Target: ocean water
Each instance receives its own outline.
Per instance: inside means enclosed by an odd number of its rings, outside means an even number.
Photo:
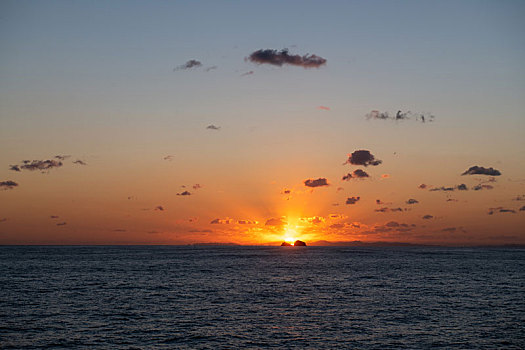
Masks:
[[[525,250],[508,248],[359,247],[193,247],[155,246],[59,247],[5,247],[0,247],[0,347],[4,349],[60,348],[75,349],[234,349],[242,348],[357,349],[521,349],[525,348]]]

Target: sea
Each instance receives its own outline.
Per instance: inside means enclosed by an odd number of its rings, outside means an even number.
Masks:
[[[381,247],[263,247],[239,246],[1,246],[0,251],[0,348],[7,349],[399,349],[525,349],[525,249],[515,248]]]

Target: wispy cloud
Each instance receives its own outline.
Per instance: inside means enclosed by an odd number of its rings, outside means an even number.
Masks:
[[[326,178],[319,178],[317,179],[308,179],[304,181],[304,185],[308,187],[316,187],[329,186],[329,184]]]
[[[56,226],[63,226],[67,225],[67,222],[59,222],[61,223],[57,223]]]
[[[221,129],[221,128],[222,127],[218,126],[211,124],[212,125],[208,125],[206,128],[206,129],[211,130],[215,130],[217,131]]]
[[[449,192],[456,191],[454,190],[464,191],[468,190],[466,184],[461,184],[453,187],[447,187],[443,186],[429,189],[429,191],[436,192],[436,191]]]
[[[427,215],[429,214],[425,215],[421,218],[423,219],[428,220],[435,218],[434,217],[433,215]]]
[[[415,199],[409,198],[411,199],[408,199],[405,203],[410,205],[419,203],[419,201]]]
[[[81,160],[77,160],[72,162],[74,163],[73,164],[82,165],[86,165],[88,164]]]
[[[320,106],[317,107],[318,110],[322,110],[329,111],[331,110],[330,107],[320,105]]]
[[[423,123],[428,122],[432,122],[435,120],[435,116],[429,113],[414,112],[408,111],[404,112],[399,110],[395,113],[389,113],[388,111],[382,112],[377,110],[373,110],[369,113],[367,113],[365,117],[368,119],[389,120],[393,120],[396,121],[412,119],[419,121]]]
[[[229,218],[224,219],[216,218],[209,223],[212,224],[230,224],[234,223],[234,220]]]
[[[367,166],[376,166],[382,163],[382,161],[375,158],[376,157],[367,150],[357,150],[352,153],[348,155],[347,161],[343,164],[361,165],[366,167]]]
[[[203,64],[199,61],[194,59],[191,59],[185,63],[174,68],[174,71],[181,70],[185,70],[193,68],[201,67],[202,65]]]
[[[244,76],[253,75],[254,73],[254,71],[252,70],[249,71],[241,74],[240,76]]]
[[[323,65],[328,61],[320,56],[307,54],[302,56],[298,55],[290,55],[288,49],[277,50],[273,49],[260,49],[250,54],[247,60],[259,64],[268,64],[277,66],[281,66],[285,64],[300,66],[307,68],[318,68]]]
[[[193,195],[188,191],[184,191],[180,193],[177,193],[178,196],[188,196]]]
[[[467,170],[463,173],[460,175],[481,175],[496,176],[500,176],[501,172],[491,167],[490,168],[486,168],[478,166],[472,166]]]
[[[514,209],[510,209],[502,207],[498,207],[494,208],[489,208],[487,215],[492,215],[496,213],[509,213],[516,214],[516,212]]]
[[[160,206],[156,206],[154,209],[154,210],[159,211],[164,211],[165,209],[163,206],[159,205]]]
[[[211,66],[204,69],[205,72],[211,72],[209,71],[214,70],[218,68],[218,66],[214,65],[215,66]]]
[[[203,188],[203,186],[199,184],[195,184],[191,187],[195,190],[197,190]]]
[[[384,212],[401,212],[409,210],[405,208],[405,209],[399,207],[397,208],[393,208],[383,207],[381,208],[373,210],[376,212],[386,213]]]
[[[13,181],[9,180],[5,181],[1,181],[0,184],[0,189],[7,190],[12,189],[18,186],[19,186],[19,184]]]
[[[472,190],[476,191],[483,190],[490,190],[494,188],[494,186],[485,184],[479,184],[472,187]]]

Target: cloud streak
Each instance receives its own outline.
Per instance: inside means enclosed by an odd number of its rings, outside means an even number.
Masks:
[[[174,68],[174,71],[182,70],[186,70],[194,68],[201,67],[202,65],[203,64],[199,61],[194,59],[191,59],[185,63]]]
[[[0,189],[7,190],[13,189],[14,188],[18,186],[19,186],[19,184],[13,181],[9,180],[5,181],[1,181],[0,184]]]
[[[277,50],[271,49],[260,49],[252,53],[246,59],[254,63],[261,64],[268,64],[278,66],[282,66],[286,64],[297,66],[301,66],[304,68],[318,68],[321,66],[326,64],[327,60],[319,56],[306,54],[302,56],[298,55],[290,55],[288,49]]]

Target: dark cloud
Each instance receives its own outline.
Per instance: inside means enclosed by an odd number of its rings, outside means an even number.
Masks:
[[[360,169],[356,169],[358,170],[353,171],[353,173],[348,173],[347,175],[343,176],[342,180],[345,181],[345,180],[347,181],[353,178],[355,179],[360,178],[365,178],[369,177],[369,174],[364,171]]]
[[[64,164],[60,161],[57,161],[53,159],[49,160],[35,160],[31,161],[27,160],[22,161],[22,164],[18,165],[11,165],[9,170],[19,171],[23,170],[27,170],[31,171],[38,170],[44,172],[53,168],[57,168],[62,166]]]
[[[495,213],[511,213],[515,214],[516,212],[514,209],[510,209],[501,207],[498,207],[494,208],[489,208],[488,213],[488,215],[492,215]]]
[[[19,186],[19,184],[13,181],[9,180],[5,181],[1,181],[0,184],[0,189],[8,190],[9,189],[13,189],[15,187]]]
[[[463,173],[460,175],[481,175],[496,176],[500,176],[501,172],[491,167],[490,168],[486,168],[478,166],[472,166],[467,170]]]
[[[193,68],[201,67],[202,65],[203,64],[199,61],[194,59],[192,59],[181,65],[175,68],[174,71],[181,70],[185,70]]]
[[[199,184],[195,184],[191,187],[195,190],[197,190],[202,188],[203,186]]]
[[[285,189],[280,193],[285,194],[290,194],[291,192],[291,190],[289,189]]]
[[[259,64],[269,64],[278,66],[282,66],[284,64],[288,64],[297,66],[301,66],[305,68],[318,68],[326,63],[326,59],[316,55],[309,55],[307,54],[302,56],[298,55],[290,55],[287,48],[280,51],[272,49],[262,49],[254,52],[246,59],[250,61]]]
[[[435,218],[431,215],[425,215],[421,218],[427,220]]]
[[[74,164],[82,165],[86,165],[88,164],[81,160],[77,160],[72,163]]]
[[[348,197],[346,201],[346,204],[348,204],[352,205],[357,203],[360,199],[360,197],[358,196],[356,197]]]
[[[60,222],[62,223],[57,223],[56,226],[63,226],[67,225],[67,222]]]
[[[348,155],[349,157],[347,161],[343,164],[361,165],[366,167],[366,166],[372,165],[370,166],[376,166],[382,163],[382,161],[375,158],[376,157],[369,152],[371,151],[365,150],[357,150],[352,153],[353,154]]]
[[[319,178],[317,179],[308,179],[304,181],[304,185],[308,187],[316,187],[329,186],[329,184],[326,178]]]
[[[164,211],[165,209],[164,207],[159,205],[160,206],[156,206],[154,210],[159,211]]]
[[[218,126],[211,124],[212,125],[208,125],[206,128],[206,129],[211,130],[215,130],[217,131],[221,129],[221,128],[222,127]]]
[[[175,156],[173,155],[168,155],[162,158],[164,159],[162,160],[171,161],[173,160]]]
[[[184,191],[180,193],[177,193],[178,196],[189,196],[192,194],[188,191]]]
[[[449,202],[458,202],[458,200],[456,199],[450,198],[445,201]]]
[[[270,218],[272,219],[268,219],[265,223],[265,226],[282,226],[288,224],[281,218]]]
[[[367,119],[392,120],[396,121],[403,120],[413,119],[419,121],[423,123],[428,122],[434,122],[435,116],[431,114],[427,113],[415,112],[408,111],[404,112],[399,110],[395,113],[390,114],[389,112],[385,111],[386,112],[381,112],[377,110],[373,110],[365,115]]]
[[[425,184],[421,184],[417,187],[420,189],[425,189],[429,186]]]
[[[409,204],[410,205],[419,203],[419,201],[415,199],[410,198],[410,200],[409,198],[406,202],[406,204]]]
[[[494,188],[494,186],[490,185],[483,184],[479,184],[473,187],[472,186],[472,190],[476,191],[483,190],[483,189],[490,190]]]

